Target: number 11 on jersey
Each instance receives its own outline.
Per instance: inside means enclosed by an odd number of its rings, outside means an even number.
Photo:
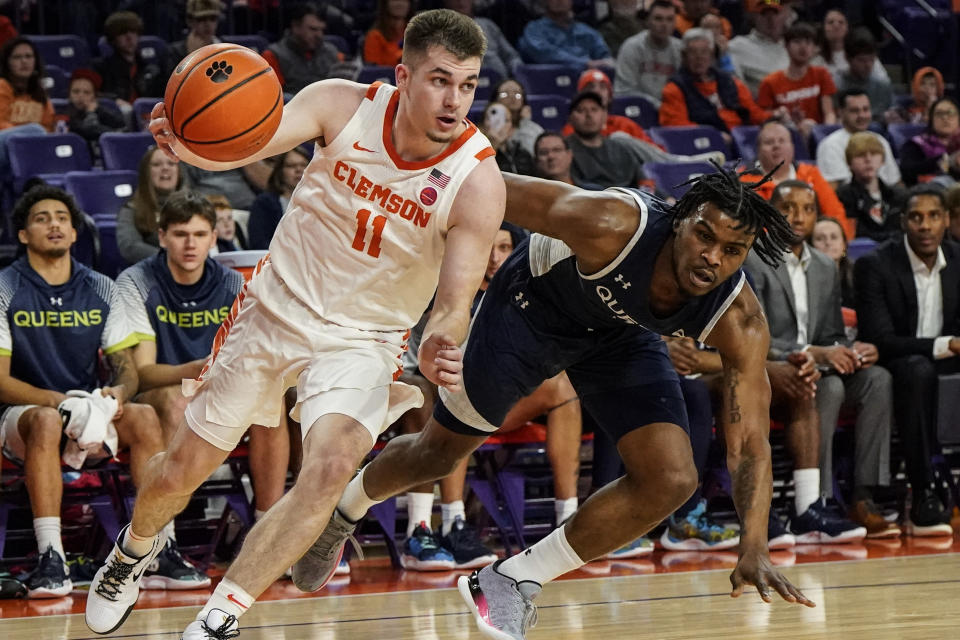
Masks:
[[[371,257],[378,258],[380,254],[382,233],[387,220],[385,216],[379,215],[370,220],[371,211],[366,209],[362,209],[357,212],[357,230],[352,244],[352,248],[363,253],[365,246],[365,240],[368,222],[371,222],[372,230],[372,237],[368,245],[366,245],[366,251]]]

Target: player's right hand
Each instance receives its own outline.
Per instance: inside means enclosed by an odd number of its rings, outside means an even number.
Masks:
[[[158,147],[169,157],[175,161],[180,161],[173,148],[176,138],[173,134],[167,116],[164,103],[159,101],[153,108],[151,112],[151,120],[148,127],[154,137]]]
[[[434,333],[421,342],[418,355],[420,371],[429,381],[454,393],[461,391],[461,374],[463,366],[463,352],[457,344],[448,336],[441,334]]]

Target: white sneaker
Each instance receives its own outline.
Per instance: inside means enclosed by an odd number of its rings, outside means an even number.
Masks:
[[[211,609],[205,619],[197,619],[189,624],[182,635],[182,640],[228,640],[239,636],[239,625],[236,617],[219,609]]]
[[[122,625],[132,610],[138,598],[140,580],[151,563],[164,547],[165,537],[161,532],[155,536],[152,549],[147,555],[138,558],[125,553],[119,545],[130,525],[126,525],[121,531],[106,564],[99,569],[90,585],[86,606],[85,619],[87,625],[94,633],[105,634],[113,632]]]

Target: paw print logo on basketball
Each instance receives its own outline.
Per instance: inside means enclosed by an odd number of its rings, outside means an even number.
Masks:
[[[215,83],[221,83],[227,81],[233,72],[233,66],[228,64],[225,60],[221,60],[219,61],[214,61],[206,71],[206,75]]]

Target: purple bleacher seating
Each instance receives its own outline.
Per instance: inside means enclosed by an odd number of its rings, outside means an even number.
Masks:
[[[160,37],[148,34],[144,34],[139,37],[138,48],[142,58],[147,63],[160,65],[161,67],[165,65],[168,49],[168,43]],[[113,47],[107,42],[105,37],[101,36],[97,44],[100,56],[104,58],[111,56],[113,53]]]
[[[517,67],[515,73],[516,79],[520,82],[528,96],[533,95],[558,95],[570,99],[576,92],[576,87],[580,72],[579,68],[556,64],[524,64]]]
[[[731,133],[734,143],[733,155],[732,159],[741,159],[743,164],[750,165],[756,160],[756,142],[760,127],[756,125],[744,125],[732,128]],[[800,161],[807,161],[812,159],[808,151],[807,146],[800,131],[790,128],[791,136],[794,146],[794,159]]]
[[[117,244],[116,233],[116,220],[98,215],[95,219],[100,236],[100,250],[101,248],[99,271],[112,278],[116,278],[120,271],[129,266],[120,254]]]
[[[45,65],[45,75],[41,80],[41,84],[51,98],[66,98],[68,93],[69,85],[69,74],[62,68],[54,64]]]
[[[502,79],[499,73],[493,70],[481,68],[478,79],[474,97],[475,101],[486,101],[491,99],[491,93],[493,89]]]
[[[148,132],[109,132],[101,135],[99,141],[105,169],[122,170],[137,170],[140,159],[149,147],[154,145],[154,137]]]
[[[221,40],[225,42],[238,44],[257,51],[258,53],[262,53],[269,45],[267,39],[262,36],[254,34],[246,35],[234,34],[220,36]]]
[[[323,37],[324,41],[333,45],[342,53],[347,56],[353,55],[349,42],[342,36],[334,34],[325,34]]]
[[[877,241],[867,237],[858,237],[853,239],[848,243],[847,250],[847,257],[852,261],[872,251],[877,245]]]
[[[653,140],[664,147],[669,153],[683,155],[694,155],[714,151],[720,151],[729,156],[730,150],[720,131],[710,126],[686,126],[682,127],[651,127],[649,134]]]
[[[65,98],[50,98],[51,103],[54,108],[55,114],[59,116],[64,116],[67,114],[67,110],[69,106],[69,100]]]
[[[363,67],[360,71],[357,78],[357,82],[361,84],[371,84],[378,81],[390,84],[395,84],[395,68],[390,66],[369,65]]]
[[[658,111],[656,106],[648,99],[642,96],[633,96],[628,95],[614,97],[609,108],[609,113],[615,115],[622,115],[630,118],[646,129],[657,126],[658,122]]]
[[[926,125],[915,123],[901,123],[889,125],[888,132],[894,154],[898,154],[904,143],[910,139],[926,130]]]
[[[29,35],[29,39],[36,45],[44,64],[53,64],[67,71],[89,66],[91,57],[87,42],[77,35]]]
[[[74,259],[91,268],[95,269],[99,266],[100,252],[100,240],[95,221],[92,217],[81,210],[82,218],[82,223],[79,229],[76,229],[77,233],[77,240],[71,247],[70,251]]]
[[[163,98],[155,97],[140,97],[135,100],[133,104],[134,123],[135,129],[146,131],[149,123],[151,112],[156,103],[161,102]]]
[[[137,172],[132,170],[103,170],[101,171],[70,171],[65,176],[65,183],[67,191],[73,195],[82,210],[99,218],[104,215],[115,216],[123,204],[131,198],[137,183]]]
[[[679,186],[684,182],[698,176],[716,172],[715,167],[708,162],[694,162],[692,163],[644,163],[643,169],[648,178],[653,179],[660,191],[679,199],[689,189],[691,185]]]
[[[818,124],[813,127],[811,135],[811,154],[815,157],[817,148],[822,140],[843,126],[839,124]]]
[[[56,176],[72,171],[89,171],[92,167],[89,148],[85,140],[77,134],[70,133],[23,136],[10,138],[7,143],[10,159],[14,190],[19,193],[24,182],[30,177],[37,176],[49,181]]]
[[[566,125],[569,109],[569,100],[563,96],[553,95],[528,95],[527,102],[531,109],[531,119],[548,131],[560,131]]]

